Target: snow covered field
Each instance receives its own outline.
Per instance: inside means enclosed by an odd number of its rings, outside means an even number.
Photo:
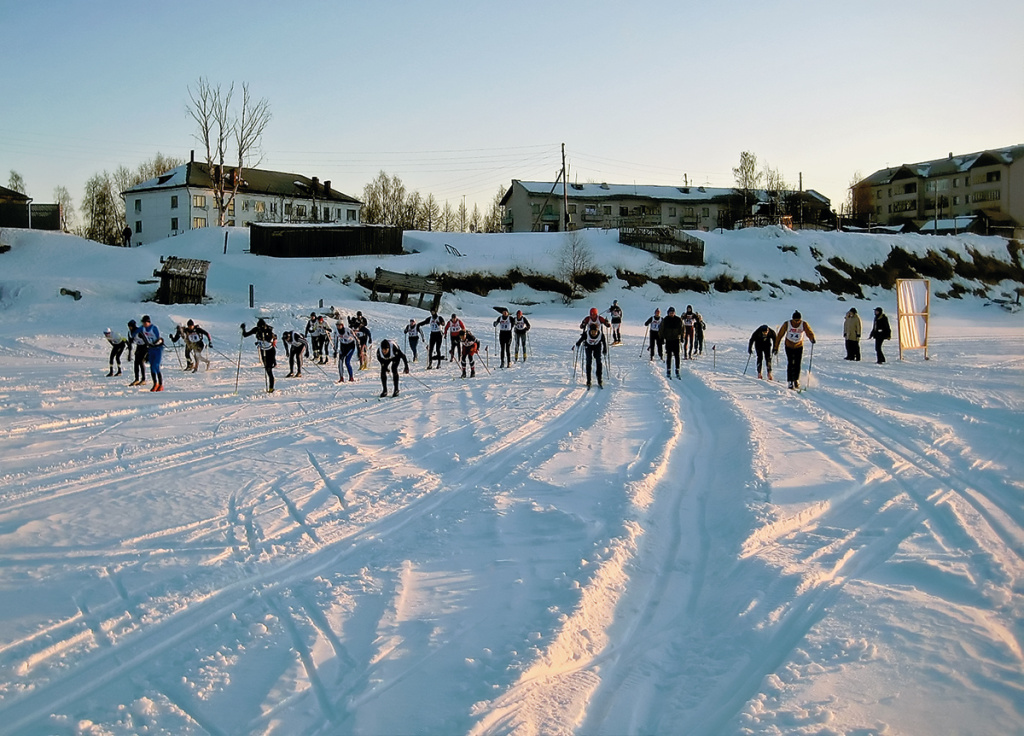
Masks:
[[[551,272],[562,237],[409,234],[405,246],[418,254],[385,259],[272,260],[246,254],[247,233],[209,229],[136,250],[111,248],[60,235],[5,230],[0,285],[0,733],[14,734],[1022,734],[1024,724],[1024,318],[984,299],[933,300],[930,360],[887,343],[888,364],[876,365],[866,338],[863,363],[843,361],[841,319],[852,304],[867,321],[878,304],[895,320],[895,297],[877,290],[865,302],[797,291],[665,295],[652,285],[631,289],[615,278],[598,294],[570,307],[523,287],[486,298],[447,294],[441,311],[459,313],[489,349],[490,368],[463,382],[452,365],[428,372],[420,355],[397,398],[380,400],[376,366],[339,386],[335,364],[289,379],[279,354],[278,392],[267,395],[250,338],[240,342],[238,324],[264,315],[278,331],[301,327],[317,304],[366,313],[375,338],[394,337],[417,309],[365,301],[366,291],[346,281],[358,270],[501,272],[510,267]],[[707,274],[816,280],[810,248],[855,264],[879,261],[895,242],[910,250],[936,246],[936,238],[755,231],[709,235]],[[103,328],[119,330],[145,312],[165,334],[191,317],[214,336],[211,370],[185,375],[168,348],[163,394],[127,386],[131,372],[108,379]],[[775,327],[800,309],[819,337],[803,394],[755,378],[745,366],[747,338],[762,321]],[[639,348],[652,308],[688,305],[704,314],[708,349],[671,381]],[[573,365],[576,325],[590,306],[606,309],[614,298],[625,309],[625,344],[612,348],[605,390],[585,390]],[[209,304],[167,307],[145,301],[160,254],[210,259]],[[533,324],[528,361],[497,369],[493,304],[521,305]],[[652,274],[686,272],[599,235],[587,236],[599,266]],[[1005,255],[1005,240],[969,237],[941,239],[960,253],[967,245]],[[257,309],[248,309],[248,284],[255,285]],[[61,287],[83,292],[80,301],[59,294]]]

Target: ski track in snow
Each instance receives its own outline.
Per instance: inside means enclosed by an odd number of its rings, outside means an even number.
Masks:
[[[839,701],[798,707],[802,657],[816,646],[828,653],[858,649],[833,637],[831,612],[855,600],[847,588],[871,584],[904,596],[904,552],[910,546],[935,548],[931,571],[914,577],[915,592],[942,612],[947,599],[976,611],[963,645],[986,652],[965,679],[1002,681],[1010,701],[1024,692],[1020,587],[1024,574],[1019,360],[993,362],[984,386],[924,383],[907,392],[919,367],[906,365],[881,400],[876,366],[819,362],[801,395],[701,359],[686,363],[679,381],[625,349],[614,348],[604,391],[570,383],[565,334],[534,330],[531,361],[462,382],[451,365],[403,378],[401,398],[377,400],[377,370],[360,371],[357,384],[332,385],[335,366],[278,382],[278,394],[263,395],[260,369],[247,365],[236,397],[233,370],[185,375],[165,360],[168,390],[158,397],[124,385],[131,377],[95,378],[95,362],[55,355],[54,362],[21,366],[20,345],[0,342],[13,359],[4,378],[0,535],[36,542],[3,546],[5,579],[47,591],[45,610],[15,610],[0,639],[0,720],[8,733],[43,733],[87,720],[124,734],[146,728],[179,733],[408,733],[407,713],[422,713],[414,732],[483,734],[774,733],[825,728]],[[851,670],[872,655],[867,648],[835,668]],[[1006,445],[978,446],[998,431],[1007,434]],[[886,730],[878,717],[861,732]]]

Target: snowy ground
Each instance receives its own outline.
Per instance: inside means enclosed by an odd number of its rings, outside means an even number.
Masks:
[[[367,314],[375,337],[393,336],[418,309],[368,302],[343,276],[373,269],[371,258],[281,262],[244,254],[239,230],[223,256],[223,233],[214,230],[143,249],[106,248],[67,237],[6,231],[13,250],[0,256],[0,727],[4,734],[1024,734],[1024,319],[979,298],[934,301],[929,362],[917,351],[900,363],[894,341],[886,363],[844,361],[840,325],[850,305],[867,318],[876,303],[896,313],[891,293],[861,303],[818,293],[671,295],[614,282],[582,305],[530,304],[530,359],[500,371],[493,346],[492,304],[537,301],[537,293],[445,297],[489,348],[490,366],[464,382],[450,365],[428,372],[421,356],[396,399],[379,400],[377,370],[361,371],[355,383],[336,384],[336,366],[312,367],[267,395],[250,340],[239,341],[238,323],[267,315],[279,331],[302,324],[317,302]],[[129,374],[107,379],[102,331],[147,312],[164,332],[193,317],[215,337],[212,369],[184,375],[168,349],[162,395],[127,386]],[[797,307],[819,334],[803,394],[757,379],[745,364],[747,336],[759,323],[781,324]],[[708,321],[707,351],[671,380],[639,348],[652,308],[689,303]],[[625,344],[612,349],[605,390],[585,390],[573,365],[574,327],[590,305],[605,309],[615,297],[626,310]],[[456,247],[469,256],[441,263],[443,269],[540,268],[560,246],[556,236],[461,236]],[[210,304],[195,307],[143,304],[159,254],[210,258]],[[798,247],[884,255],[892,238],[786,234]],[[386,261],[385,268],[409,271],[443,259],[445,236],[419,236],[420,254]],[[595,241],[598,260],[639,271],[667,268],[642,253]],[[777,232],[711,239],[736,268]],[[771,245],[756,257],[766,272],[793,254]],[[80,302],[57,294],[63,286],[84,292]],[[256,284],[257,310],[246,305],[249,283]],[[974,247],[1002,247],[997,239],[977,239]]]

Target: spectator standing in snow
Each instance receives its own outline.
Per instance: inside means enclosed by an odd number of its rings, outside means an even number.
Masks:
[[[788,387],[792,389],[800,389],[799,381],[802,363],[802,355],[805,335],[812,345],[815,343],[815,337],[810,325],[803,320],[800,311],[794,311],[791,319],[781,325],[777,333],[775,351],[777,353],[781,343],[785,342],[785,351],[787,359],[787,377]]]
[[[422,333],[419,326],[414,319],[410,319],[409,324],[404,328],[404,333],[408,341],[409,347],[412,354],[412,358],[413,362],[417,362],[417,350],[419,341],[422,337]]]
[[[868,337],[875,339],[875,345],[877,364],[885,363],[885,357],[882,349],[884,341],[891,339],[891,330],[889,322],[881,307],[874,308],[874,320],[872,329]]]
[[[748,356],[756,349],[757,355],[756,367],[758,380],[763,378],[762,365],[766,365],[769,382],[773,380],[772,365],[772,354],[775,349],[777,334],[768,325],[763,324],[753,332],[748,342]]]
[[[442,347],[445,325],[443,317],[439,316],[435,310],[431,310],[431,316],[420,322],[418,326],[429,325],[428,360],[427,370],[431,369],[434,361],[436,361],[439,368],[442,360],[443,351]]]
[[[128,346],[128,339],[119,333],[114,333],[110,328],[106,328],[104,332],[104,337],[110,345],[111,349],[108,360],[109,368],[107,376],[121,375],[122,371],[120,356]],[[114,366],[116,360],[117,368],[116,374],[114,371]]]
[[[674,307],[670,307],[662,323],[660,332],[665,344],[666,376],[671,377],[673,356],[675,360],[675,376],[680,379],[680,342],[683,334],[684,326],[682,318],[677,315]]]
[[[408,360],[397,344],[392,339],[382,339],[379,345],[376,357],[381,366],[381,374],[382,390],[380,397],[388,396],[387,375],[390,369],[393,381],[393,389],[392,396],[399,396],[399,376],[398,372],[399,360],[404,364],[404,373],[409,374]]]
[[[649,360],[653,361],[656,347],[659,359],[660,360],[664,359],[663,350],[663,346],[664,342],[661,336],[661,327],[663,320],[661,313],[660,308],[656,308],[654,314],[645,321],[645,326],[649,328]]]
[[[162,372],[161,367],[164,342],[160,335],[158,328],[152,323],[148,315],[144,315],[141,321],[142,325],[140,331],[147,347],[151,376],[153,380],[153,386],[149,391],[158,392],[163,390]]]
[[[518,362],[520,350],[522,348],[523,361],[527,360],[527,334],[531,327],[528,320],[523,314],[521,310],[517,310],[514,322],[514,341],[515,339],[514,351],[515,361]]]
[[[612,330],[612,340],[614,345],[621,345],[621,333],[620,331],[623,313],[616,300],[613,300],[613,304],[609,309],[610,319]]]
[[[263,318],[259,318],[255,327],[251,330],[247,330],[245,324],[241,323],[242,336],[246,337],[254,335],[260,358],[266,374],[267,393],[273,393],[275,384],[273,370],[276,365],[276,336],[272,329]]]
[[[846,350],[845,360],[852,361],[860,361],[861,357],[859,342],[862,332],[862,323],[856,309],[851,307],[845,315],[843,331]]]
[[[500,367],[504,368],[510,365],[512,361],[511,356],[511,347],[512,343],[514,322],[507,309],[503,309],[500,315],[494,322],[494,326],[498,328],[498,333],[500,352]]]
[[[607,355],[608,347],[600,321],[588,321],[587,325],[583,330],[581,336],[574,345],[574,349],[578,349],[582,343],[585,350],[585,368],[587,380],[586,384],[588,389],[591,387],[592,366],[596,361],[596,377],[599,387],[603,388],[602,371],[603,373],[602,355]]]

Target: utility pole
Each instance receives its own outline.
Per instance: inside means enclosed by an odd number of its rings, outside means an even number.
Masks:
[[[563,204],[563,231],[568,231],[569,227],[569,217],[567,204],[567,176],[565,160],[565,146],[563,142],[561,145],[562,163]]]

